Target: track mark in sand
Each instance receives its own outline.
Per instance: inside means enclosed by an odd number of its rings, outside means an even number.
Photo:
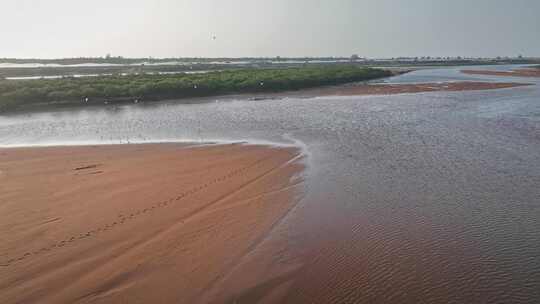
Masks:
[[[164,229],[160,231],[152,237],[142,243],[137,245],[137,247],[146,244],[157,237],[173,229],[179,225],[183,225],[195,216],[204,212],[212,206],[236,194],[244,189],[269,175],[278,170],[295,161],[303,155],[298,155],[279,165],[275,167],[273,167],[258,175],[252,179],[240,185],[236,188],[231,191],[200,207],[187,214],[181,218],[175,223]],[[257,166],[261,162],[271,157],[265,157],[252,166]],[[254,199],[255,197],[250,198]]]
[[[233,170],[224,175],[220,176],[200,185],[196,186],[169,199],[157,202],[148,207],[136,210],[125,211],[118,215],[117,220],[106,224],[100,227],[94,228],[54,243],[50,245],[33,251],[29,251],[16,258],[12,258],[0,264],[0,267],[7,267],[24,260],[40,254],[61,248],[71,243],[81,240],[93,237],[113,229],[117,226],[125,223],[145,214],[149,214],[158,209],[164,208],[174,203],[199,192],[204,189],[216,184],[221,183],[235,176],[242,174],[246,171],[259,165],[270,158],[270,156],[265,156],[242,168]],[[206,205],[199,208],[185,217],[188,218],[205,209],[228,196],[228,193],[226,195]],[[248,183],[255,181],[270,173],[277,168],[272,168]],[[79,168],[79,170],[89,169],[88,166]],[[291,160],[285,163],[291,162]],[[239,189],[235,189],[234,192]]]
[[[48,219],[38,224],[39,225],[43,225],[55,222],[61,220],[61,217],[55,217],[57,218]]]
[[[99,167],[97,166],[101,166],[101,164],[92,164],[94,165],[90,165],[78,167],[74,168],[75,171],[77,171],[89,169],[93,169]]]
[[[265,232],[252,242],[242,254],[231,261],[228,268],[222,273],[217,276],[205,287],[203,292],[208,292],[213,290],[218,284],[222,282],[240,265],[242,260],[243,260],[258,248],[259,245],[263,243],[274,230],[281,224],[292,209],[295,208],[294,202],[291,207],[272,223]],[[264,196],[298,186],[298,185],[302,183],[301,181],[289,185],[285,187],[262,193],[249,198],[247,198],[237,203],[244,204],[248,201],[251,201],[259,199]],[[273,168],[260,176],[256,179],[259,179],[270,174],[275,171],[279,170],[303,157],[303,155],[298,155],[277,167]],[[202,296],[201,292],[200,296]]]
[[[103,173],[105,171],[94,171],[96,172],[92,172],[88,173],[88,175],[92,175],[99,174]]]
[[[91,276],[92,273],[121,258],[128,253],[139,248],[147,246],[151,248],[153,243],[159,243],[161,236],[181,227],[195,218],[202,214],[216,210],[211,207],[248,188],[252,185],[301,158],[303,154],[297,154],[286,159],[279,160],[279,163],[273,164],[265,170],[254,175],[252,175],[247,179],[224,194],[209,202],[197,209],[176,219],[164,227],[142,240],[130,246],[121,253],[108,260],[96,268],[85,276]],[[283,214],[275,220],[269,228],[263,231],[262,235],[248,245],[247,250],[241,252],[240,260],[260,244],[263,240],[267,238],[269,233],[282,221],[292,208],[288,208]],[[256,200],[263,196],[278,192],[288,188],[298,186],[300,182],[293,185],[269,191],[243,199],[240,201],[251,200]],[[255,167],[263,163],[267,160],[272,159],[272,156],[260,158],[254,163],[240,170],[240,171]],[[217,182],[223,178],[218,176],[215,180]],[[215,182],[213,180],[208,183],[203,185],[210,185]],[[225,274],[227,274],[230,267],[225,268]],[[224,175],[232,177],[234,174],[229,173]],[[234,267],[237,263],[233,262],[231,266]],[[197,186],[192,189],[197,189]],[[177,249],[177,246],[172,247]],[[294,207],[294,203],[291,205]]]

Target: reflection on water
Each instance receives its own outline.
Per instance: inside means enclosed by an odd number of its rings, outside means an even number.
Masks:
[[[25,80],[48,79],[57,79],[73,77],[75,78],[88,77],[109,76],[118,75],[122,76],[135,75],[139,75],[136,73],[119,73],[115,74],[109,73],[102,73],[98,74],[80,74],[60,75],[38,76],[31,76],[9,77],[5,77],[5,79],[10,80]],[[158,72],[146,72],[143,74],[152,75],[160,75],[181,74],[203,74],[211,72],[216,72],[220,70],[201,70],[199,71],[180,71]]]
[[[292,303],[304,302],[337,303],[449,303],[540,303],[540,152],[540,88],[536,86],[491,91],[408,94],[392,96],[334,97],[261,101],[226,101],[214,100],[210,103],[185,105],[169,103],[55,111],[37,114],[20,114],[0,117],[0,144],[5,146],[34,144],[103,143],[180,140],[194,141],[262,141],[290,143],[293,138],[305,144],[310,153],[309,191],[305,200],[287,223],[290,251],[307,251],[304,271],[297,274],[287,300]],[[493,79],[488,76],[463,76],[455,68],[420,71],[391,79],[392,82],[437,81],[448,79]]]

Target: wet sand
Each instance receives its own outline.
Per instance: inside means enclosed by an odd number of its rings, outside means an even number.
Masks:
[[[462,73],[473,75],[483,75],[494,76],[527,77],[540,77],[540,69],[536,68],[528,68],[524,69],[520,69],[509,71],[498,71],[476,70],[462,70]]]
[[[281,93],[267,94],[259,94],[249,99],[254,100],[280,99],[289,97],[292,98],[310,98],[326,96],[357,96],[380,95],[391,95],[411,93],[434,92],[448,92],[465,91],[488,90],[500,89],[517,87],[531,85],[526,83],[506,82],[483,82],[462,81],[458,82],[441,82],[425,83],[403,84],[386,84],[388,83],[360,84],[356,83],[352,84],[317,88]]]
[[[260,245],[302,197],[303,189],[301,154],[297,149],[234,144],[228,145],[193,146],[175,144],[146,144],[142,145],[123,145],[0,149],[0,303],[195,303],[201,300],[207,289],[226,276],[252,252],[259,250]]]
[[[368,95],[387,95],[409,93],[431,92],[442,91],[460,91],[483,90],[487,90],[509,88],[528,85],[529,84],[517,83],[502,83],[480,82],[449,82],[445,83],[432,83],[410,84],[378,84],[338,87],[333,90],[323,91],[321,95],[328,96],[345,96]]]

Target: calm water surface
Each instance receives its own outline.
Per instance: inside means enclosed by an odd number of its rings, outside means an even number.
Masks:
[[[286,300],[291,303],[307,302],[328,303],[540,303],[540,82],[536,79],[461,75],[458,68],[420,71],[390,79],[397,83],[470,80],[516,81],[534,83],[534,86],[488,91],[464,92],[439,92],[385,96],[337,97],[259,101],[234,100],[188,105],[170,103],[53,111],[47,113],[0,116],[0,146],[187,140],[191,141],[247,141],[303,144],[309,156],[306,198],[283,224],[289,250],[303,255],[303,265],[293,277]]]

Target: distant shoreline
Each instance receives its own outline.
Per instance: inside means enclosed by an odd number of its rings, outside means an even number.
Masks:
[[[504,64],[536,64],[540,63],[540,58],[530,57],[503,57],[491,58],[433,57],[429,56],[419,57],[372,58],[365,58],[357,56],[346,57],[342,56],[302,57],[192,57],[177,57],[161,58],[147,57],[133,58],[118,56],[111,56],[109,57],[84,57],[62,58],[0,58],[0,64],[57,65],[65,66],[76,65],[80,66],[89,65],[109,65],[113,66],[128,65],[134,66],[143,64],[150,65],[173,65],[220,64],[236,65],[257,64],[293,64],[297,63],[302,64],[307,63],[312,64],[339,63],[343,63],[347,64],[351,63],[369,65],[387,64],[410,65],[449,65]]]

